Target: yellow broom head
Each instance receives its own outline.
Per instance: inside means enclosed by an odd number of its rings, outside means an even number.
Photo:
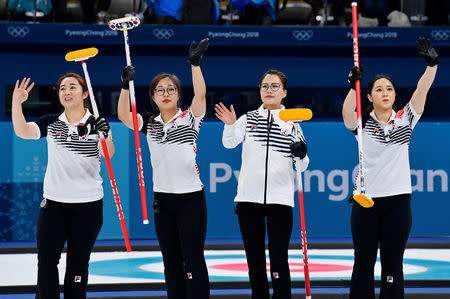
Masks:
[[[365,208],[369,208],[373,206],[374,204],[373,200],[366,196],[367,195],[361,194],[355,194],[354,196],[353,194],[353,199],[361,205],[361,206]]]
[[[310,120],[312,117],[312,112],[310,109],[304,108],[297,108],[293,109],[284,109],[280,111],[279,116],[281,120],[286,121],[301,121]]]
[[[66,61],[79,61],[86,60],[97,55],[98,53],[98,49],[93,47],[91,48],[87,48],[69,52],[65,56]]]

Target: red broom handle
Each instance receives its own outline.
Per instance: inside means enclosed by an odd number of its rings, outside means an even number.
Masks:
[[[107,146],[106,141],[102,133],[100,133],[101,143],[102,148],[105,159],[112,189],[115,202],[118,214],[123,235],[127,251],[127,252],[131,252],[132,250],[125,221],[121,204],[116,183]]]
[[[311,297],[310,281],[309,272],[309,266],[307,252],[306,224],[305,224],[304,201],[303,197],[302,178],[301,173],[298,169],[301,162],[299,158],[296,158],[296,167],[297,187],[298,191],[299,209],[300,216],[301,232],[302,247],[303,257],[304,272],[305,282],[305,287],[306,299],[310,299]]]

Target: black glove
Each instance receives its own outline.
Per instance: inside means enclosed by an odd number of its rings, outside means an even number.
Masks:
[[[85,123],[77,126],[78,135],[81,137],[81,136],[85,136],[93,133],[95,123],[95,119],[93,115],[91,115],[86,121]]]
[[[198,46],[197,45],[195,41],[192,42],[189,49],[189,59],[188,61],[191,65],[198,66],[200,65],[200,59],[201,59],[209,44],[209,38],[206,38],[202,40]]]
[[[123,69],[121,77],[121,85],[122,89],[128,90],[129,88],[129,81],[133,80],[136,78],[136,74],[135,69],[133,66],[127,66]]]
[[[419,55],[424,57],[426,61],[428,66],[432,67],[438,64],[439,64],[439,60],[437,52],[436,52],[431,43],[430,39],[426,39],[422,37],[421,37],[417,40],[416,45],[416,47]]]
[[[363,77],[363,69],[361,65],[359,71],[358,68],[359,67],[353,66],[349,73],[348,78],[348,82],[351,88],[351,89],[355,90],[356,86],[355,88],[356,81],[360,80],[361,81]]]
[[[307,147],[305,142],[301,141],[297,142],[295,142],[290,145],[291,154],[295,157],[297,157],[301,159],[305,158],[305,157],[307,153]]]
[[[108,122],[104,118],[100,117],[98,117],[95,121],[94,128],[93,132],[96,133],[102,132],[104,137],[107,138],[110,130],[110,126]]]

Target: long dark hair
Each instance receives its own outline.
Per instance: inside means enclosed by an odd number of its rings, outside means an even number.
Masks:
[[[380,75],[377,75],[370,80],[367,87],[367,95],[371,95],[372,91],[374,87],[375,82],[380,79],[385,79],[389,81],[392,85],[395,92],[395,85],[392,79],[389,75],[382,74],[378,74]],[[374,110],[373,104],[374,103],[370,101],[366,101],[368,102],[364,112],[365,115],[369,115],[371,113],[370,112]]]
[[[159,112],[159,109],[155,103],[154,104],[153,98],[155,90],[156,87],[161,80],[167,78],[172,81],[172,82],[175,86],[176,87],[178,92],[179,98],[177,102],[177,107],[181,108],[182,107],[181,92],[181,84],[179,79],[176,75],[167,73],[161,73],[152,78],[149,88],[149,94],[152,107],[155,111]]]
[[[81,86],[82,87],[82,91],[83,93],[87,91],[88,91],[87,83],[86,82],[83,77],[76,73],[70,72],[69,72],[59,77],[59,78],[56,85],[56,91],[58,99],[58,103],[59,101],[59,94],[60,88],[62,81],[66,78],[72,77],[76,79]],[[88,96],[84,101],[84,107],[89,109],[91,110],[90,100],[89,93]]]

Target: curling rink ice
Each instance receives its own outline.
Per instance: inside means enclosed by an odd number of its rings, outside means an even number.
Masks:
[[[164,275],[162,257],[159,251],[137,251],[132,253],[122,252],[94,252],[91,257],[90,267],[89,284],[146,283],[159,283],[164,282]],[[407,249],[405,254],[404,265],[405,280],[450,280],[450,249]],[[353,262],[353,250],[347,249],[335,249],[331,250],[317,249],[308,250],[311,280],[350,280]],[[248,273],[244,250],[206,250],[205,255],[211,282],[238,281],[248,281]],[[36,254],[27,253],[23,254],[0,254],[0,286],[30,286],[36,284],[37,262]],[[304,275],[301,250],[289,250],[290,260],[289,258],[292,280],[303,280]],[[65,253],[63,253],[59,265],[60,281],[63,281],[65,265]],[[380,263],[378,258],[375,268],[376,279],[380,278]]]

